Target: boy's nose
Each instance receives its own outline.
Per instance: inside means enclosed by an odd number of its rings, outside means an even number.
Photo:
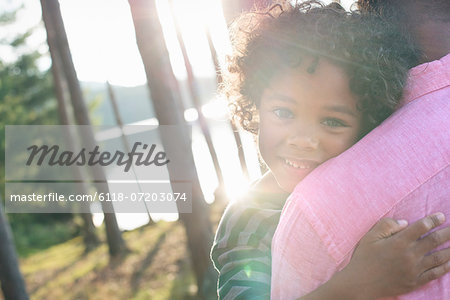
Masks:
[[[319,140],[315,135],[313,131],[306,132],[303,130],[296,130],[298,131],[289,136],[288,141],[289,146],[294,147],[300,150],[309,150],[309,151],[317,149],[319,144]]]

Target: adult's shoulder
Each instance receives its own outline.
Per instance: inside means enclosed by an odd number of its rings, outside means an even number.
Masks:
[[[316,234],[320,236],[321,240],[326,242],[328,251],[336,261],[341,261],[354,247],[363,234],[413,191],[420,189],[426,189],[431,179],[439,175],[443,168],[447,168],[450,162],[450,102],[448,87],[420,97],[410,102],[397,111],[389,118],[352,147],[337,157],[328,161],[320,166],[299,183],[288,201],[280,220],[278,233],[284,235],[284,242],[297,234],[303,234],[301,224],[297,226],[298,220],[307,220]]]

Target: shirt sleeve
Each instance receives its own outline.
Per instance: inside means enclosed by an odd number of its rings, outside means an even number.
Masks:
[[[211,257],[215,267],[219,273],[218,284],[218,293],[219,299],[270,299],[271,265],[271,242],[280,214],[280,210],[255,207],[244,205],[241,203],[234,203],[227,208],[219,224],[213,246],[211,252]]]

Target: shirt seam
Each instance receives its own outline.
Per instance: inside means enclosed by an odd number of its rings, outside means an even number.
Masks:
[[[428,92],[418,94],[410,98],[412,98],[412,99],[408,101],[403,105],[400,106],[403,107],[404,107],[410,104],[418,99],[434,93],[445,89],[449,87],[450,85],[450,84],[446,83],[441,87],[439,87],[433,90],[427,91]]]

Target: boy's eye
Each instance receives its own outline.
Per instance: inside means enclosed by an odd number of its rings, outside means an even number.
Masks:
[[[348,127],[348,125],[342,121],[338,119],[330,118],[329,119],[325,119],[322,123],[324,125],[330,127]]]
[[[273,111],[276,116],[281,119],[290,119],[294,117],[294,114],[289,109],[285,108],[276,108],[278,109],[274,109]]]

